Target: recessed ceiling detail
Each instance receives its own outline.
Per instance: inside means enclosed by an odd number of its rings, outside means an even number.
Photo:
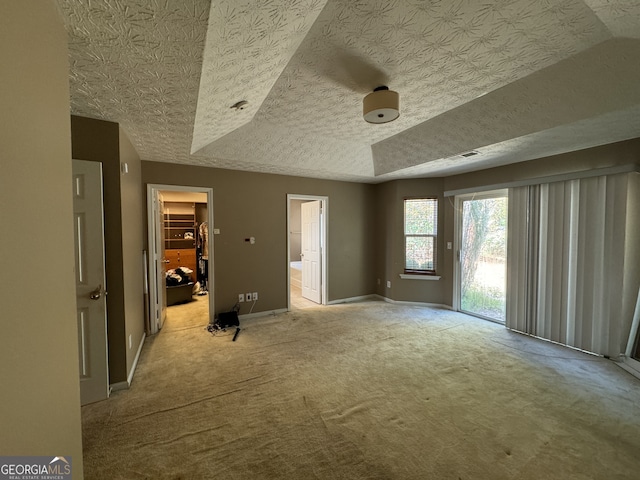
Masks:
[[[517,0],[427,2],[422,0],[373,0],[365,3],[330,0],[186,0],[177,3],[160,0],[57,0],[69,35],[71,107],[74,114],[120,122],[143,160],[148,160],[375,183],[390,178],[441,175],[521,161],[554,152],[572,150],[638,136],[635,119],[639,104],[640,3],[635,0],[567,0],[560,2]],[[363,98],[380,85],[391,85],[402,97],[402,113],[395,121],[373,126],[363,120]],[[483,154],[463,159],[459,154],[480,149]],[[229,107],[242,100],[249,102],[241,110]]]
[[[196,117],[193,135],[192,153],[250,121],[278,79],[324,6],[325,1],[315,0],[225,0],[211,3]],[[233,98],[241,96],[252,102],[245,110],[250,114],[239,118],[225,109],[229,97]]]

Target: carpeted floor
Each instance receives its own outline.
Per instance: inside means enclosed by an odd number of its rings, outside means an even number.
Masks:
[[[233,330],[215,337],[206,331],[199,299],[185,307],[171,307],[164,330],[146,341],[131,389],[117,392],[107,401],[83,407],[85,478],[90,479],[489,479],[639,479],[640,463],[640,382],[607,360],[509,332],[502,326],[442,309],[393,305],[377,301],[312,308],[244,321],[236,342],[232,342]]]

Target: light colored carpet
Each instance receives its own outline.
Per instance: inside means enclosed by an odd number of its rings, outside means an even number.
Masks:
[[[146,341],[131,390],[118,392],[106,401],[83,407],[84,455],[86,479],[494,479],[637,479],[640,466],[640,382],[609,361],[507,331],[504,327],[443,309],[393,305],[377,301],[311,308],[274,316],[245,320],[236,342],[232,342],[233,330],[216,337],[205,331],[206,319],[198,318],[199,301],[170,311],[164,330]]]

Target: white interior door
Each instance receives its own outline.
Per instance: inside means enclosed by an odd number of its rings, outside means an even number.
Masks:
[[[81,400],[82,405],[106,399],[109,395],[105,279],[102,164],[98,162],[73,160],[73,193],[74,215],[75,265],[76,281],[78,342]]]
[[[167,316],[166,283],[165,267],[167,262],[165,255],[164,242],[165,244],[164,225],[164,202],[163,197],[160,191],[154,190],[153,212],[154,214],[154,235],[155,243],[153,251],[156,266],[155,270],[154,293],[152,297],[154,304],[152,322],[152,333],[156,333],[162,328]]]
[[[321,267],[322,263],[321,258],[321,234],[320,230],[321,208],[321,201],[317,200],[303,203],[301,206],[301,238],[302,252],[301,256],[302,264],[302,296],[316,303],[321,303],[321,282],[322,274]]]

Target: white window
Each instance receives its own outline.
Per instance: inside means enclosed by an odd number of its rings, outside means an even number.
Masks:
[[[424,274],[434,275],[436,271],[437,220],[438,202],[437,198],[413,198],[404,200],[404,225],[405,247],[405,273]]]

